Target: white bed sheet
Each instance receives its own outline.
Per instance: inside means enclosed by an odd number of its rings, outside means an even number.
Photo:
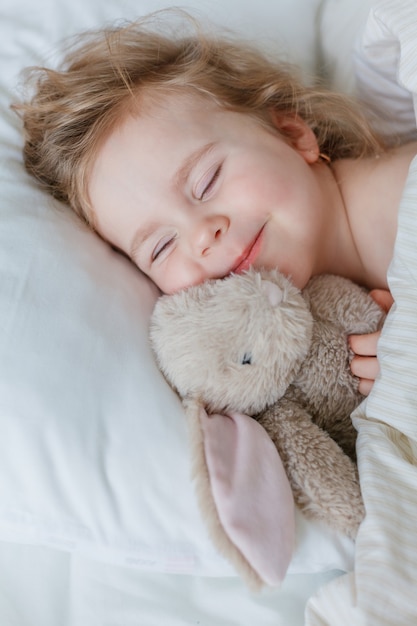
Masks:
[[[287,578],[279,592],[263,592],[258,597],[249,594],[239,579],[234,577],[205,577],[152,573],[100,563],[92,559],[39,546],[27,546],[20,544],[0,543],[0,623],[4,626],[219,626],[301,626],[304,622],[304,606],[309,596],[333,577],[334,572],[311,575],[293,575]]]

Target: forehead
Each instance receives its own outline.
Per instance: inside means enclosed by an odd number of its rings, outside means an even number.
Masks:
[[[152,156],[161,151],[172,150],[179,156],[186,153],[187,149],[216,128],[215,118],[221,111],[220,107],[210,99],[197,94],[151,93],[141,97],[139,102],[121,117],[120,121],[112,128],[99,147],[93,161],[89,178],[89,197],[94,201],[97,179],[101,185],[103,177],[120,170],[128,174],[133,156],[137,167],[142,159],[147,171],[152,165]],[[160,153],[158,159],[162,158]]]

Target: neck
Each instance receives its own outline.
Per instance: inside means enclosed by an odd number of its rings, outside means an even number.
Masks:
[[[366,284],[365,276],[366,272],[351,228],[349,212],[344,193],[344,187],[338,175],[338,167],[337,163],[324,167],[322,171],[322,183],[326,190],[324,195],[325,199],[323,229],[317,257],[317,263],[314,269],[314,274],[321,274],[326,273],[340,275],[350,279],[359,284]]]

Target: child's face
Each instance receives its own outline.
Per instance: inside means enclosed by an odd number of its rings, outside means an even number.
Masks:
[[[89,191],[97,229],[105,239],[124,252],[167,294],[211,278],[223,277],[232,272],[242,272],[250,265],[277,269],[291,276],[299,287],[303,287],[314,271],[320,251],[320,234],[323,224],[323,198],[317,170],[312,164],[317,160],[317,144],[311,131],[300,123],[293,128],[298,137],[291,142],[272,128],[268,129],[247,115],[226,111],[199,96],[169,95],[164,105],[153,106],[145,115],[126,118],[101,147],[91,175]]]

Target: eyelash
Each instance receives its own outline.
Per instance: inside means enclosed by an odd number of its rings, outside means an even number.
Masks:
[[[220,174],[223,165],[219,165],[216,169],[213,175],[208,183],[200,195],[201,196],[197,199],[199,200],[203,200],[205,196],[208,192],[211,189],[218,178]]]
[[[152,254],[151,261],[153,262],[157,260],[161,253],[163,253],[166,248],[172,244],[175,239],[175,236],[174,236],[165,241],[162,246],[158,248],[159,244],[160,246],[160,241],[154,250]]]

